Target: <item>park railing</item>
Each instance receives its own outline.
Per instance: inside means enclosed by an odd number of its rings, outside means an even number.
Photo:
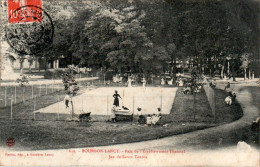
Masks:
[[[206,83],[203,87],[205,91],[206,96],[209,103],[210,107],[212,111],[212,113],[214,117],[214,122],[216,119],[216,97],[214,89],[211,87],[209,83]]]
[[[11,105],[11,100],[12,102],[12,104],[21,103],[19,102],[24,102],[27,100],[32,99],[36,97],[40,97],[46,95],[52,94],[58,91],[63,90],[64,90],[64,87],[62,83],[58,84],[52,83],[54,84],[45,84],[33,85],[29,85],[21,87],[22,86],[1,86],[0,89],[0,107],[6,107]]]
[[[62,82],[55,82],[55,80],[53,80],[53,81],[47,84],[38,84],[26,85],[22,87],[18,85],[8,85],[0,86],[0,108],[7,107],[11,105],[11,100],[13,104],[19,103],[23,102],[23,103],[27,100],[28,100],[32,99],[36,97],[47,96],[54,93],[64,90],[64,86]],[[78,82],[78,86],[81,87],[86,87],[89,85],[93,85],[94,80],[80,80],[76,82]]]

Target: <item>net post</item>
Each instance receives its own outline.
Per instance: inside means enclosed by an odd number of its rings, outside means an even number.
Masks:
[[[108,105],[109,96],[107,96],[107,101],[106,99],[107,103],[107,115],[109,115],[108,112],[109,108],[108,110],[109,106]]]
[[[133,122],[134,120],[134,112],[135,100],[135,96],[133,96]]]
[[[24,96],[25,88],[26,87],[22,87],[22,92],[23,104],[25,101]]]
[[[7,105],[7,86],[5,86],[5,98],[4,96],[5,100],[5,108]]]
[[[17,100],[16,96],[17,98],[16,89],[16,84],[15,86],[15,94],[14,101],[16,104],[16,98]]]
[[[13,103],[12,105],[13,100],[13,96],[12,94],[11,101],[11,109],[10,107],[11,111],[11,117],[10,118],[12,122],[13,119],[13,106],[12,108]]]
[[[34,106],[33,119],[35,122],[35,116],[36,104],[36,95],[34,98]]]
[[[39,97],[41,96],[41,84],[40,84]]]
[[[32,87],[32,100],[34,97],[34,93],[33,84]]]
[[[60,96],[58,94],[58,112],[57,117],[58,115],[58,122],[59,120],[59,106]]]

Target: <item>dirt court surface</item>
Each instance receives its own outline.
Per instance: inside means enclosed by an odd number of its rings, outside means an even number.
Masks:
[[[176,94],[177,88],[167,88],[149,87],[145,88],[141,87],[133,87],[129,88],[125,87],[107,87],[103,88],[99,88],[91,90],[86,90],[86,92],[80,95],[73,98],[74,113],[78,114],[82,113],[91,112],[91,115],[110,115],[112,106],[113,106],[113,102],[114,98],[112,97],[116,89],[122,98],[123,99],[119,99],[120,103],[120,106],[124,106],[128,108],[132,113],[132,110],[135,116],[141,113],[137,109],[138,107],[142,108],[142,114],[149,114],[158,113],[157,108],[162,108],[160,113],[165,114],[169,114],[171,110]],[[71,110],[71,105],[67,110],[63,101],[59,102],[38,110],[34,113],[51,113],[70,114]]]

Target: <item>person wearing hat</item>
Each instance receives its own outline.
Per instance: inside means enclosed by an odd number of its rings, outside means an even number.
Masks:
[[[114,101],[113,105],[117,107],[119,106],[119,97],[122,99],[120,95],[119,95],[117,90],[115,90],[115,94],[113,95],[114,99]]]

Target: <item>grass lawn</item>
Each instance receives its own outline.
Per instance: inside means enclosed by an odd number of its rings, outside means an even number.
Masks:
[[[220,90],[216,90],[217,98],[217,116],[216,123],[213,122],[213,116],[206,98],[204,92],[197,94],[196,98],[197,102],[197,108],[194,121],[193,106],[193,95],[185,95],[180,92],[179,88],[170,114],[162,117],[160,124],[155,126],[147,126],[139,125],[136,119],[132,122],[119,122],[115,123],[105,122],[75,122],[53,121],[32,121],[33,116],[32,112],[34,108],[32,99],[27,100],[25,103],[18,103],[13,108],[14,121],[10,121],[10,107],[3,108],[0,117],[1,125],[0,132],[1,130],[0,140],[1,146],[6,147],[5,143],[7,138],[15,138],[16,144],[14,149],[19,150],[30,150],[68,148],[74,148],[109,145],[123,143],[128,143],[140,141],[156,139],[168,136],[185,133],[206,128],[233,121],[242,116],[242,110],[238,104],[227,106],[224,102],[224,97],[226,97],[226,92]],[[45,95],[38,98],[36,109],[45,107],[56,102],[58,96],[64,95],[63,90],[50,95]],[[162,125],[169,124],[166,126]]]

